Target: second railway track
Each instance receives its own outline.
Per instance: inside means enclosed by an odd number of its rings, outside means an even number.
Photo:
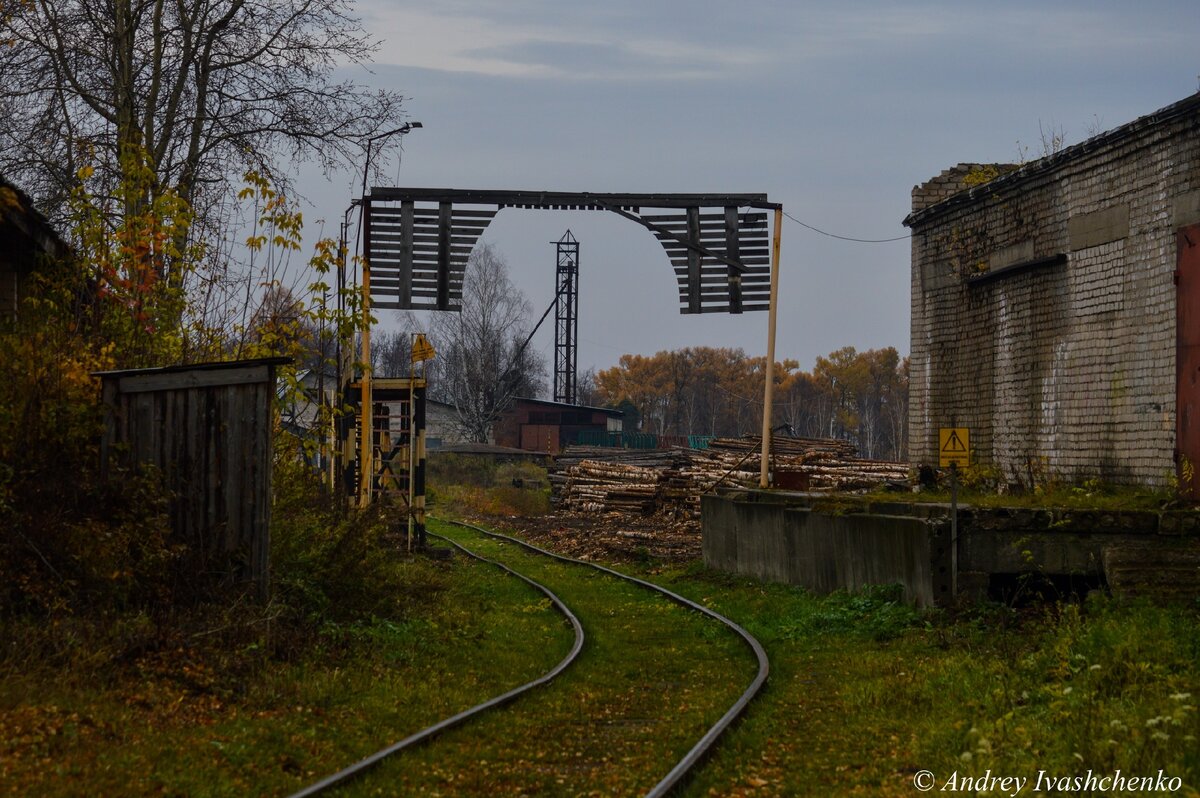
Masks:
[[[707,608],[651,583],[596,564],[575,560],[478,527],[458,524],[443,528],[451,542],[528,580],[579,615],[589,639],[575,665],[568,656],[552,673],[518,690],[418,732],[398,744],[385,745],[354,768],[371,771],[355,781],[351,793],[408,795],[429,792],[458,795],[581,794],[665,796],[681,784],[764,685],[769,667],[762,647],[744,629]],[[347,779],[329,778],[300,795],[314,795]],[[454,724],[460,726],[427,745],[420,744]],[[542,646],[545,641],[529,640],[523,645]]]

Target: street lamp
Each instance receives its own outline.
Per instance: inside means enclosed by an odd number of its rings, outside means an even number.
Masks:
[[[362,187],[362,196],[366,194],[369,169],[371,158],[371,151],[373,142],[395,135],[404,135],[414,129],[423,128],[423,124],[418,121],[413,121],[392,130],[377,134],[367,138],[366,157]]]
[[[361,380],[360,418],[359,501],[361,507],[370,502],[374,475],[373,454],[373,441],[372,396],[370,358],[370,266],[369,259],[365,251],[362,263],[362,295],[361,308],[362,312],[361,353],[363,368]],[[376,141],[395,135],[404,135],[414,129],[423,127],[422,122],[409,122],[399,127],[367,138],[366,156],[360,204],[360,233],[363,226],[362,220],[367,206],[366,196],[372,145]],[[412,399],[410,392],[410,408]]]

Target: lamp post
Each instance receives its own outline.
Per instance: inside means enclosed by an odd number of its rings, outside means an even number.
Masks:
[[[371,150],[374,142],[387,138],[394,135],[404,135],[415,129],[423,128],[423,124],[417,121],[405,123],[405,124],[399,127],[367,138],[366,157],[362,187],[362,193],[365,198],[367,188],[367,184],[371,158]]]
[[[370,266],[368,254],[364,245],[362,268],[362,351],[363,374],[361,381],[360,427],[360,473],[359,500],[360,506],[366,506],[370,502],[373,476],[373,414],[370,363]],[[360,227],[363,232],[364,244],[369,240],[369,214],[366,196],[372,146],[374,142],[396,135],[403,135],[423,126],[421,122],[409,122],[399,127],[367,138],[366,152],[360,209]]]

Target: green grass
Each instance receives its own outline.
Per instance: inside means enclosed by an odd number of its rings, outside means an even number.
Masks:
[[[754,660],[737,638],[720,626],[652,592],[580,566],[559,563],[460,528],[437,527],[485,556],[493,557],[548,585],[578,614],[588,639],[579,660],[553,684],[521,699],[503,713],[486,716],[439,739],[435,744],[394,758],[347,790],[350,795],[398,794],[403,795],[638,795],[652,787],[742,692],[755,673]]]
[[[57,667],[5,669],[0,680],[0,792],[17,795],[135,794],[208,795],[280,794],[294,790],[412,732],[543,673],[564,655],[572,639],[569,628],[538,593],[493,567],[460,558],[450,565],[419,560],[400,567],[397,577],[430,587],[420,612],[403,621],[381,619],[326,627],[300,662],[269,661],[242,683],[221,673],[203,651],[185,649],[155,653],[117,667],[92,668],[77,660]],[[11,625],[3,629],[7,644],[23,631]]]
[[[1060,509],[1104,511],[1155,511],[1179,506],[1178,492],[1174,487],[1154,488],[1132,485],[1118,485],[1091,478],[1071,483],[1043,471],[1027,477],[1027,484],[1010,487],[993,467],[980,465],[965,468],[959,475],[958,502],[984,508]],[[949,475],[942,471],[937,489],[925,489],[917,493],[878,490],[856,496],[835,494],[824,501],[835,505],[839,503],[854,505],[877,502],[950,503]]]
[[[427,498],[431,507],[443,515],[504,517],[545,515],[550,509],[550,491],[546,468],[528,461],[499,463],[488,457],[456,454],[434,453],[428,460]]]
[[[1167,608],[1104,599],[1024,611],[989,605],[961,615],[911,610],[888,588],[818,598],[794,587],[762,584],[691,566],[622,566],[727,614],[756,634],[771,656],[768,688],[681,794],[691,796],[914,796],[913,774],[927,768],[940,780],[962,776],[1111,773],[1178,776],[1193,797],[1200,782],[1200,607]],[[451,562],[396,560],[389,571],[404,599],[393,614],[316,624],[307,645],[276,645],[271,631],[240,635],[194,632],[174,645],[113,647],[112,640],[153,639],[154,617],[133,615],[102,631],[80,619],[42,630],[28,620],[0,624],[0,793],[16,795],[136,794],[205,795],[285,794],[410,733],[538,675],[562,658],[571,643],[570,629],[533,589],[489,566],[457,557]],[[556,683],[387,763],[340,795],[626,795],[643,793],[686,751],[754,676],[753,660],[736,638],[717,625],[635,587],[582,568],[554,563],[462,529],[433,525],[486,555],[496,557],[548,584],[578,613],[589,636],[584,654]]]
[[[796,588],[743,581],[695,567],[660,573],[658,578],[679,593],[705,599],[716,609],[743,623],[767,648],[773,666],[768,691],[727,739],[685,795],[914,795],[913,776],[920,769],[932,770],[943,782],[952,775],[1008,774],[1035,777],[1039,770],[1068,775],[1088,772],[1155,775],[1160,767],[1194,789],[1200,784],[1200,724],[1195,707],[1200,701],[1200,620],[1195,609],[1170,609],[1100,600],[1024,616],[993,606],[953,620],[942,613],[919,615],[889,601],[885,592],[817,599]]]

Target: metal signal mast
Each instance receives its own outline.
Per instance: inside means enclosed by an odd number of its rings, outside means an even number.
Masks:
[[[554,401],[572,404],[577,404],[578,277],[579,255],[579,244],[569,229],[557,243],[555,323],[555,363],[553,393]]]

